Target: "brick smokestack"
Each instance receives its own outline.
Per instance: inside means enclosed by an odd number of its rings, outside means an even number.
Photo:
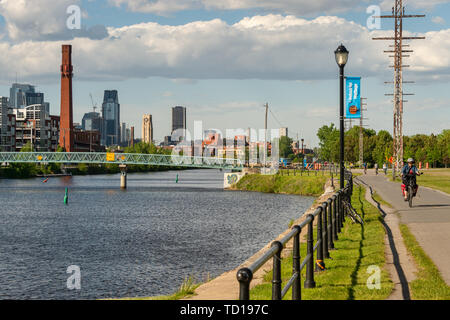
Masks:
[[[72,45],[62,45],[62,54],[61,77],[61,98],[60,121],[60,128],[59,145],[65,148],[65,152],[74,152],[73,120],[72,87],[73,70],[71,57],[72,49]]]

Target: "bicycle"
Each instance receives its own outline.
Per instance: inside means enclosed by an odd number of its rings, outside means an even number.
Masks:
[[[345,199],[343,199],[343,203],[344,207],[346,210],[347,214],[353,222],[354,223],[358,223],[362,225],[364,225],[364,223],[363,219],[357,212],[353,207],[350,202]]]
[[[405,184],[405,188],[407,193],[407,198],[408,204],[410,208],[412,207],[412,203],[413,197],[417,196],[416,195],[413,191],[417,192],[414,182],[413,175],[409,174],[407,174],[405,178],[406,182]]]

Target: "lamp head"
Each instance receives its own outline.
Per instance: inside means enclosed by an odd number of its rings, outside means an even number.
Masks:
[[[337,63],[339,67],[344,67],[346,64],[348,60],[349,51],[341,44],[335,51],[335,58]]]

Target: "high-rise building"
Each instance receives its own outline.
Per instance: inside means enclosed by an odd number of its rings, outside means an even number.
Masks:
[[[12,108],[22,108],[26,106],[27,106],[26,95],[29,94],[35,93],[35,87],[29,84],[25,84],[13,83],[12,87],[10,89],[10,96],[9,103]]]
[[[51,120],[50,116],[46,111],[44,104],[37,104],[24,107],[25,108],[17,108],[11,109],[15,117],[16,121],[15,125],[16,131],[15,137],[16,141],[16,150],[21,150],[26,143],[30,143],[34,151],[46,152],[51,150]]]
[[[25,106],[27,106],[35,104],[44,104],[44,95],[43,93],[35,92],[28,92],[25,94],[25,98],[26,102]]]
[[[94,112],[87,112],[89,113],[85,113],[82,119],[82,129],[88,131],[93,131],[97,130],[97,131],[101,132],[102,120],[100,116],[100,113]]]
[[[9,114],[8,110],[9,104],[7,97],[0,97],[0,151],[15,151],[15,115]]]
[[[104,95],[104,100],[102,106],[103,129],[102,136],[102,145],[108,146],[112,145],[116,145],[120,144],[120,105],[118,99],[118,94],[117,90],[105,90]]]
[[[130,146],[131,132],[130,128],[126,128],[126,146]]]
[[[60,127],[59,144],[64,147],[66,152],[72,152],[74,148],[73,123],[73,113],[72,90],[72,84],[73,70],[71,57],[72,51],[72,45],[62,45],[62,54],[61,77],[61,96],[60,119]]]
[[[126,124],[124,121],[121,125],[121,130],[120,135],[121,137],[120,141],[121,139],[121,145],[127,145],[128,139],[127,141],[126,130]]]
[[[173,108],[172,109],[172,135],[177,129],[182,129],[186,130],[186,108],[181,106],[177,106]],[[183,136],[184,138],[184,133]]]
[[[279,132],[280,138],[284,136],[287,137],[288,135],[288,129],[287,127],[283,127],[279,129]]]
[[[143,114],[142,131],[142,138],[143,142],[150,144],[153,143],[153,133],[152,116],[149,114],[145,114],[144,116]]]

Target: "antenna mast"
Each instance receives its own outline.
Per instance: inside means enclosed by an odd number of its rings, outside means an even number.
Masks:
[[[393,177],[396,178],[396,171],[398,172],[403,165],[403,102],[407,102],[403,98],[404,95],[414,95],[403,93],[403,84],[408,82],[403,81],[402,72],[404,67],[409,67],[409,65],[403,65],[403,58],[410,56],[403,53],[412,52],[414,50],[402,50],[410,45],[403,44],[403,40],[425,39],[425,37],[403,37],[403,18],[414,18],[425,17],[425,15],[405,15],[405,10],[402,0],[395,0],[395,5],[392,9],[392,15],[379,16],[378,18],[394,18],[394,37],[381,37],[373,38],[373,40],[394,40],[394,45],[389,45],[395,49],[384,51],[386,53],[394,53],[388,57],[394,57],[394,65],[389,66],[394,68],[394,94],[385,94],[394,97],[393,138]]]

